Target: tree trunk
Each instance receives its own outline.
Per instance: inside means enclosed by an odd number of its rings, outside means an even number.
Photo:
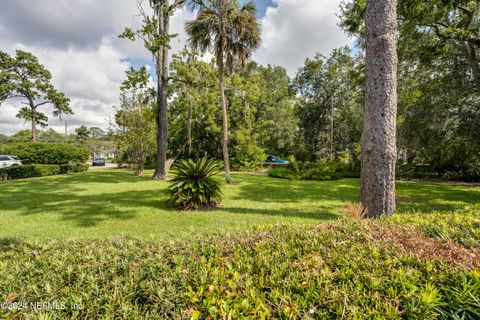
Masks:
[[[163,46],[162,48],[157,54],[156,58],[157,62],[156,66],[157,80],[157,144],[156,167],[153,178],[164,180],[166,177],[167,146],[168,132],[168,117],[167,112],[168,100],[168,46]],[[164,12],[163,6],[157,6],[157,13],[159,21],[159,35],[168,35],[169,29],[169,14]]]
[[[192,140],[192,122],[193,104],[192,97],[187,87],[185,85],[184,91],[187,99],[188,107],[188,119],[187,136],[188,142],[187,140],[188,148],[188,155],[191,156]]]
[[[32,99],[30,99],[31,117],[32,117],[31,122],[31,128],[32,142],[36,142],[37,140],[36,120],[36,109]]]
[[[228,144],[228,122],[227,103],[225,94],[224,73],[224,68],[223,55],[219,55],[217,59],[218,67],[221,98],[222,111],[223,129],[222,147],[224,163],[225,175],[226,180],[227,184],[231,184],[230,169],[229,159]]]
[[[472,75],[477,88],[480,88],[480,66],[477,57],[476,51],[477,49],[474,44],[465,41],[463,44],[463,48],[468,62],[472,71]]]
[[[367,0],[365,23],[366,23],[366,90],[364,124],[362,138],[361,200],[364,217],[375,217],[392,214],[396,211],[395,200],[395,179],[396,145],[397,78],[396,25],[396,0]]]
[[[333,162],[333,158],[334,142],[334,107],[333,96],[331,100],[331,104],[330,125],[330,161]]]

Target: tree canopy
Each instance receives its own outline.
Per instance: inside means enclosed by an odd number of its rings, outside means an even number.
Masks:
[[[33,54],[17,49],[15,57],[11,56],[4,52],[0,51],[0,104],[8,99],[23,100],[24,107],[19,107],[18,117],[32,123],[32,141],[37,141],[36,130],[37,124],[43,127],[47,126],[48,117],[37,109],[40,107],[48,104],[53,106],[53,116],[56,117],[65,114],[72,114],[73,112],[69,105],[70,100],[61,92],[56,89],[51,82],[51,74],[39,61]]]

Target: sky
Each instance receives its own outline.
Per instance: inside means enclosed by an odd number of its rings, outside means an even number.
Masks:
[[[49,127],[63,133],[65,120],[70,134],[81,125],[101,127],[105,129],[114,114],[114,106],[118,105],[119,87],[124,78],[125,72],[130,66],[139,67],[143,65],[151,65],[153,59],[140,42],[133,43],[116,37],[126,26],[131,27],[138,25],[137,9],[134,0],[1,0],[0,21],[0,50],[13,55],[17,49],[32,52],[52,74],[52,83],[69,97],[74,114],[64,116],[61,120],[52,116],[52,110],[48,105],[42,110],[49,118]],[[280,65],[286,68],[291,77],[308,57],[313,57],[317,52],[327,55],[332,49],[351,44],[352,40],[338,27],[338,7],[341,0],[256,0],[257,14],[262,26],[262,46],[253,54],[253,59],[262,64]],[[22,101],[10,100],[0,105],[0,133],[12,134],[20,130],[29,128],[30,124],[16,117]],[[185,46],[187,38],[184,31],[184,22],[195,19],[195,13],[188,8],[183,8],[175,13],[171,21],[171,32],[180,34],[172,42],[172,54]]]

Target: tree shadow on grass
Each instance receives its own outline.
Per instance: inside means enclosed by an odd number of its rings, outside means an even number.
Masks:
[[[166,184],[162,182],[145,183],[151,179],[147,177],[136,178],[129,172],[114,170],[108,170],[61,176],[4,182],[0,182],[0,210],[7,213],[12,212],[26,216],[57,213],[61,220],[70,221],[81,227],[92,227],[109,220],[122,220],[133,219],[144,208],[174,213],[178,211],[167,204]],[[235,214],[266,215],[290,218],[301,218],[321,220],[329,220],[337,218],[346,201],[358,201],[359,181],[354,179],[322,182],[292,181],[272,178],[265,176],[234,174],[237,185],[225,187],[227,195],[225,200],[226,206],[220,210]],[[445,185],[424,185],[399,183],[397,188],[400,199],[398,206],[399,212],[406,212],[414,210],[426,212],[455,210],[469,204],[480,203],[480,188],[456,187]],[[125,184],[116,193],[114,185],[119,183]]]
[[[264,202],[291,203],[297,203],[306,201],[352,201],[358,198],[358,181],[347,179],[335,181],[320,182],[314,181],[293,181],[289,180],[272,178],[267,176],[259,176],[248,176],[248,178],[240,176],[235,177],[240,183],[238,195],[234,198],[239,200],[246,199],[253,201]]]
[[[52,189],[65,188],[69,188],[83,185],[81,184],[97,183],[106,184],[129,183],[137,183],[151,180],[151,177],[136,177],[129,171],[110,169],[112,170],[106,170],[92,171],[80,173],[68,174],[45,177],[15,180],[5,181],[0,181],[0,186],[1,190],[13,190],[16,188],[29,187],[42,188],[42,186]]]
[[[73,195],[63,192],[49,194],[48,197],[38,201],[27,201],[20,203],[12,209],[17,211],[20,210],[21,214],[27,216],[42,214],[48,212],[57,214],[65,221],[72,221],[81,227],[93,227],[106,220],[125,220],[134,218],[139,208],[154,208],[166,211],[173,211],[174,209],[167,206],[166,202],[166,198],[162,193],[151,191],[128,191],[119,193],[92,195]],[[25,197],[35,197],[35,194],[26,192]]]
[[[277,179],[266,176],[244,176],[238,175],[234,178],[240,182],[239,193],[233,198],[239,200],[246,199],[259,202],[298,203],[305,202],[319,203],[331,201],[347,203],[348,201],[359,202],[359,179],[345,179],[334,181],[294,181],[282,179]],[[466,206],[480,203],[480,187],[466,187],[432,184],[414,184],[398,182],[397,187],[398,202],[397,207],[399,212],[420,211],[424,212],[443,211],[451,211],[460,209]]]
[[[466,206],[480,203],[480,187],[463,187],[438,184],[417,184],[397,182],[397,207],[399,212],[418,211],[427,213],[437,211],[451,211],[461,209]]]
[[[229,207],[227,208],[217,209],[222,211],[234,214],[251,215],[266,215],[278,217],[289,218],[297,218],[319,220],[333,220],[338,219],[339,215],[334,213],[336,208],[332,207],[330,208],[332,209],[324,208],[320,210],[315,210],[315,209],[306,211],[304,210],[297,210],[289,208],[283,209],[263,209],[249,208]]]
[[[4,251],[10,248],[17,246],[22,242],[19,238],[13,237],[6,237],[4,238],[0,238],[0,251]]]
[[[0,184],[3,192],[0,193],[0,207],[3,212],[14,211],[26,216],[37,215],[48,212],[58,214],[61,220],[72,221],[81,227],[93,227],[104,221],[113,219],[118,220],[132,219],[139,208],[154,208],[167,211],[174,210],[166,205],[166,195],[164,185],[160,182],[145,189],[135,189],[135,183],[150,180],[149,178],[135,177],[128,173],[110,170],[36,179],[10,181]],[[113,184],[115,183],[128,183],[132,190],[117,192],[108,192],[111,188],[107,186],[98,186],[102,184]],[[94,193],[98,187],[98,194]]]

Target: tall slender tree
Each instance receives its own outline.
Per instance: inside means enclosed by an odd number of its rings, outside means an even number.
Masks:
[[[137,0],[137,5],[143,20],[143,24],[141,28],[137,30],[126,28],[120,37],[132,40],[139,38],[143,40],[146,48],[151,52],[155,59],[156,65],[157,87],[157,114],[156,118],[157,124],[157,144],[156,167],[153,177],[155,179],[166,179],[166,170],[168,131],[168,117],[167,113],[168,99],[168,83],[169,79],[168,72],[168,62],[169,58],[170,40],[176,35],[170,34],[170,16],[173,15],[174,11],[184,5],[187,0],[175,0],[171,2],[168,0],[149,0],[150,7],[153,9],[153,15],[149,15],[145,10],[143,6],[143,0]]]
[[[0,104],[8,99],[20,99],[27,100],[20,103],[27,105],[19,110],[17,117],[31,122],[31,141],[37,142],[37,124],[43,127],[47,126],[48,117],[43,113],[39,111],[40,106],[49,105],[53,106],[53,116],[61,116],[61,114],[72,114],[73,112],[69,105],[70,100],[61,92],[56,89],[51,82],[51,73],[39,62],[38,58],[28,52],[17,50],[15,57],[11,56],[4,52],[0,51]]]
[[[186,24],[186,31],[189,37],[189,43],[193,50],[198,51],[203,53],[209,50],[213,50],[218,70],[218,74],[222,112],[223,129],[222,144],[222,148],[226,178],[227,183],[231,184],[228,144],[228,122],[227,101],[225,93],[225,83],[224,79],[226,71],[232,71],[235,63],[239,62],[242,66],[250,57],[253,50],[259,47],[261,42],[260,29],[260,24],[256,17],[256,5],[251,1],[241,4],[236,0],[192,0],[193,6],[199,9],[196,19]]]
[[[396,0],[366,0],[365,24],[366,28],[366,89],[364,123],[362,139],[361,199],[364,217],[375,217],[394,214],[395,208],[395,174],[396,152],[396,124],[397,102],[397,66],[396,33],[397,28],[396,15]]]

